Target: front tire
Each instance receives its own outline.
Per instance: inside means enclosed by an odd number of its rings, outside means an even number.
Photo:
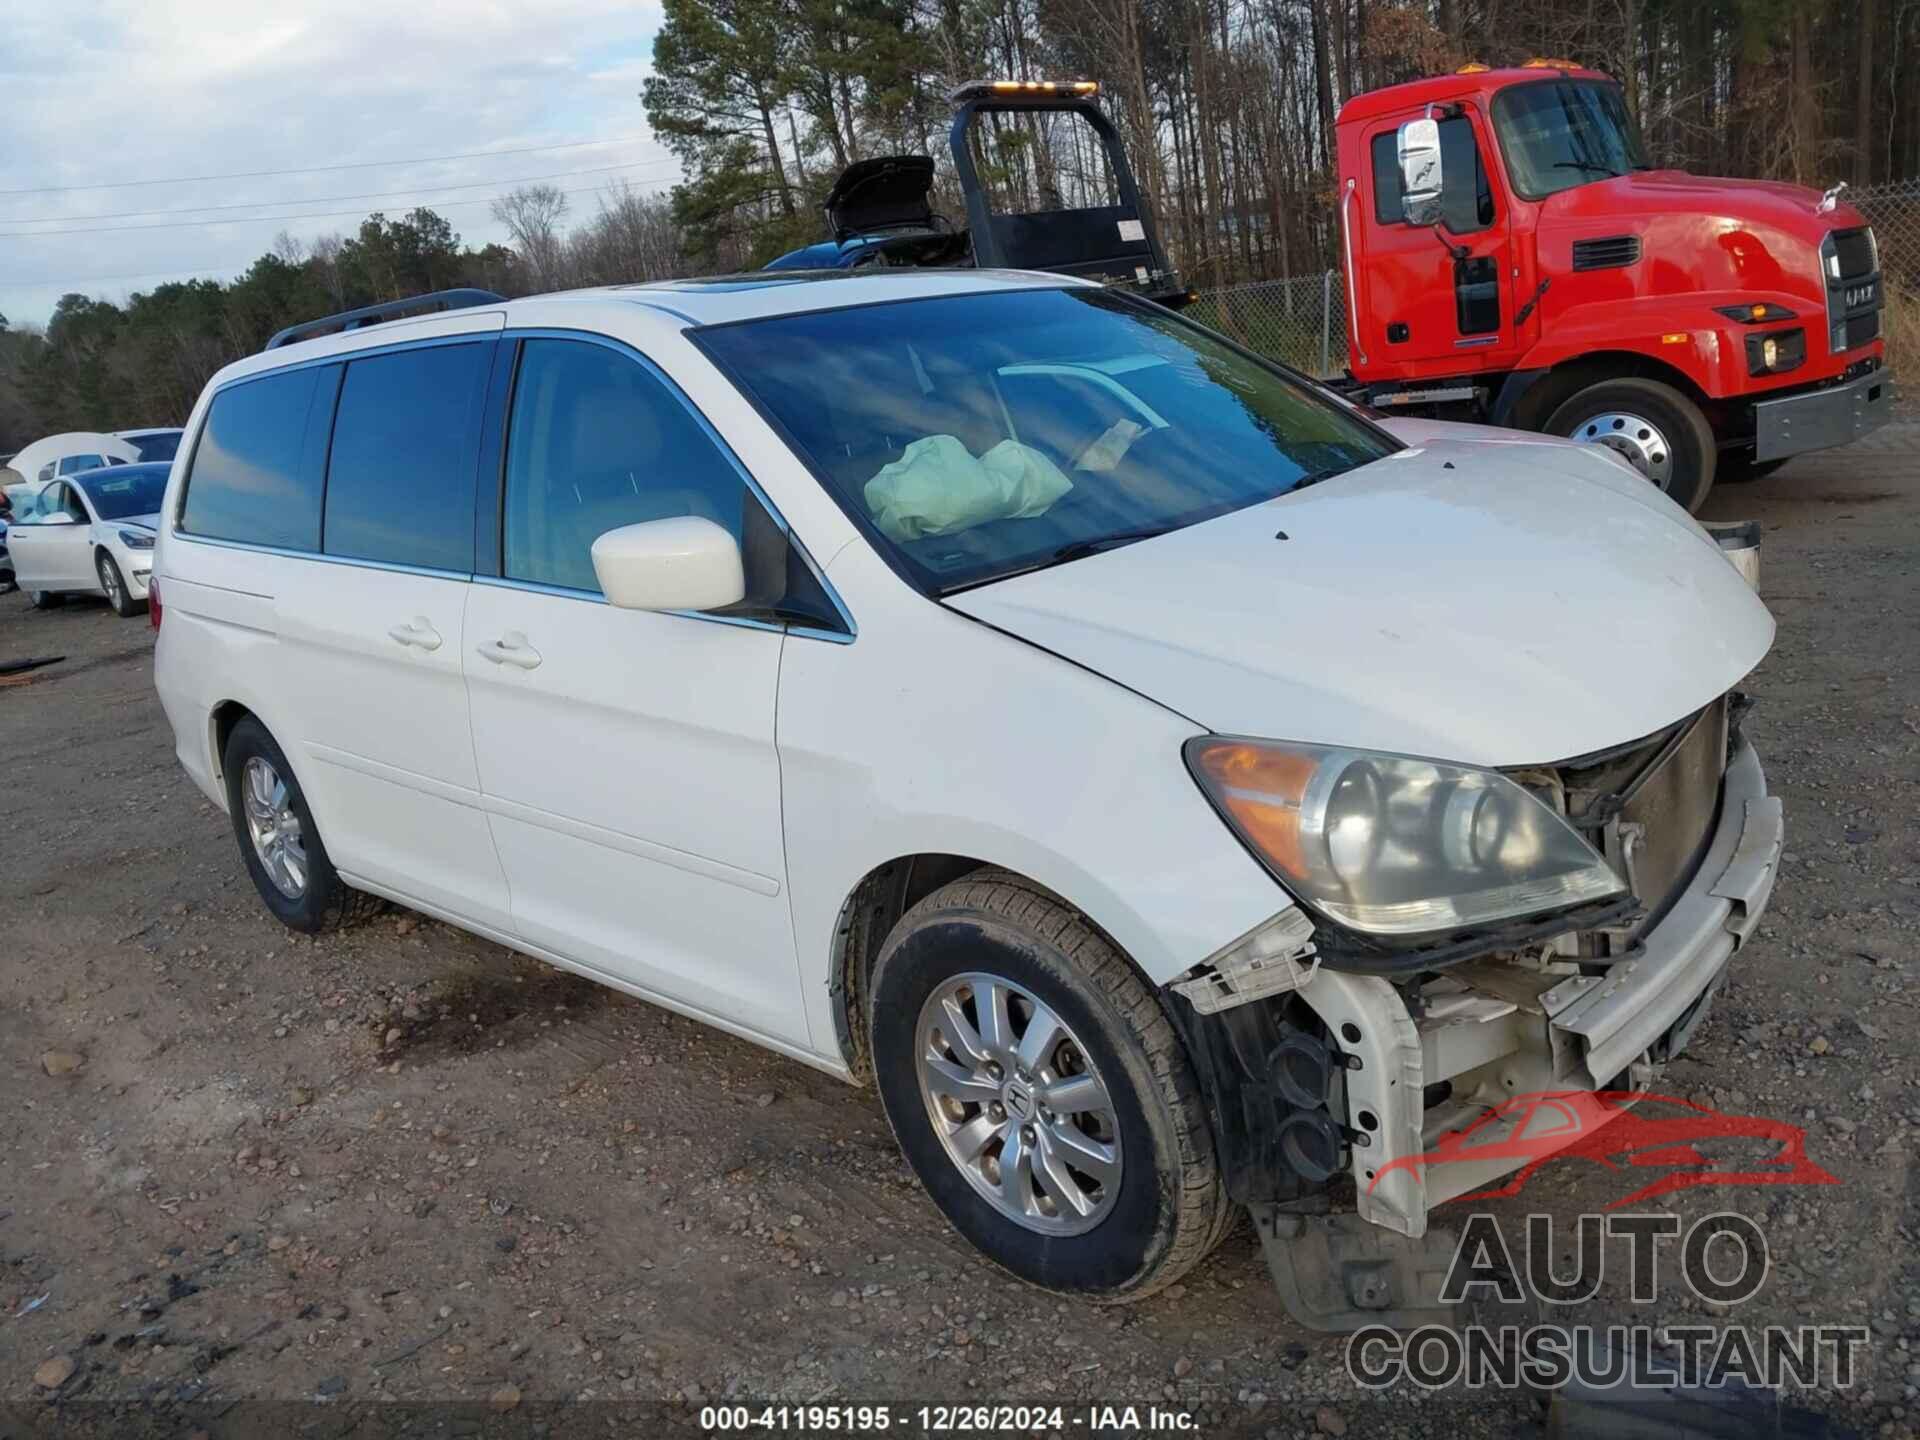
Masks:
[[[107,600],[120,618],[129,618],[143,612],[146,603],[134,598],[116,562],[106,550],[100,550],[96,557],[96,571]]]
[[[1637,471],[1690,513],[1698,513],[1714,483],[1718,453],[1712,430],[1700,408],[1687,396],[1669,384],[1638,377],[1625,377],[1599,382],[1575,393],[1552,414],[1545,428],[1550,433],[1588,443],[1604,444],[1625,456]]]
[[[336,873],[289,762],[266,728],[250,715],[236,723],[222,755],[229,814],[245,865],[265,906],[287,927],[310,935],[338,929],[382,908],[382,901],[348,887]]]
[[[952,1224],[988,1257],[1031,1284],[1100,1301],[1132,1301],[1171,1284],[1208,1254],[1231,1220],[1197,1083],[1182,1046],[1157,998],[1120,952],[1083,917],[1041,888],[1004,871],[984,870],[954,882],[914,905],[888,938],[875,965],[869,1035],[880,1096],[899,1144],[930,1195]]]

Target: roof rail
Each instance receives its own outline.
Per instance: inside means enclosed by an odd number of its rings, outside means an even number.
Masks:
[[[349,310],[287,327],[275,333],[263,348],[269,350],[336,329],[344,332],[419,310],[450,310],[484,305],[505,303],[505,297],[489,291],[475,288],[454,288]]]

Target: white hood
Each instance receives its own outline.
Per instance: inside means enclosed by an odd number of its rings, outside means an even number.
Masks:
[[[1488,444],[1442,438],[1351,473],[1200,525],[950,597],[952,607],[1097,671],[1217,732],[1368,748],[1502,767],[1556,761],[1640,739],[1731,689],[1768,651],[1775,626],[1769,612],[1709,537],[1669,500],[1623,467],[1585,447],[1556,442]]]

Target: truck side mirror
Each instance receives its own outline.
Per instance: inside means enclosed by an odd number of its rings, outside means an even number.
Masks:
[[[1433,225],[1441,220],[1442,210],[1443,168],[1438,122],[1430,117],[1406,121],[1398,128],[1397,149],[1401,183],[1403,216],[1408,224],[1418,226]]]

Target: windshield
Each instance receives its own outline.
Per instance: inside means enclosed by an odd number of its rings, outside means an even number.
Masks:
[[[158,513],[170,468],[165,465],[129,465],[117,470],[85,477],[73,482],[84,489],[98,517],[103,520],[119,520]]]
[[[1569,80],[1525,83],[1503,90],[1492,103],[1495,127],[1514,187],[1525,197],[1535,200],[1581,184],[1649,168],[1640,137],[1617,86],[1609,83]]]
[[[1400,447],[1392,439],[1294,380],[1161,309],[1089,289],[978,293],[790,315],[696,331],[698,342],[782,428],[825,486],[898,569],[927,593],[941,594],[1199,522],[1368,463]]]

